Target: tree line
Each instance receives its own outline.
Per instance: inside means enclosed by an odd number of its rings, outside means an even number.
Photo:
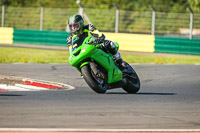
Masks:
[[[153,7],[156,11],[161,12],[171,12],[180,13],[189,12],[188,6],[189,8],[190,6],[195,13],[200,13],[200,0],[80,0],[82,4],[83,4],[85,8],[91,8],[106,9],[110,9],[115,8],[114,3],[117,5],[120,10],[125,10],[144,11],[150,11]],[[37,7],[41,6],[53,8],[76,8],[80,7],[76,4],[76,0],[0,0],[0,4],[2,5],[18,7]]]

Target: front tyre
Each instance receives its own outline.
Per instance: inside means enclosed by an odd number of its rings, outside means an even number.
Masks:
[[[97,74],[94,72],[93,71],[90,66],[89,64],[85,65],[81,68],[81,70],[82,74],[84,79],[91,89],[97,93],[105,93],[107,91],[108,87],[108,85],[106,81],[106,75],[102,72],[99,70],[98,69],[98,74]]]
[[[123,86],[123,89],[128,93],[129,93],[133,94],[138,92],[140,88],[140,82],[139,78],[137,74],[131,66],[127,63],[126,63],[128,67],[129,71],[130,72],[131,70],[131,73],[128,73],[127,74],[126,78],[127,82],[125,86]]]

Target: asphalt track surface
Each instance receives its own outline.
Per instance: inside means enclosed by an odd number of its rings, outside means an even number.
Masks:
[[[132,64],[133,67],[139,75],[141,82],[141,90],[136,94],[127,94],[121,89],[108,90],[106,94],[97,94],[91,90],[82,78],[76,69],[68,65],[70,64],[0,64],[0,75],[9,75],[64,83],[74,86],[77,89],[71,90],[43,91],[25,92],[0,92],[0,128],[69,128],[100,129],[200,129],[200,65],[165,65],[143,64]]]

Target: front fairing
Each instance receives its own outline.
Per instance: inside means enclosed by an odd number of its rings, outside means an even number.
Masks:
[[[88,32],[84,32],[82,35],[78,36],[74,36],[72,39],[72,47],[70,49],[70,54],[69,61],[70,65],[74,66],[75,67],[80,71],[80,65],[83,61],[85,59],[90,57],[90,56],[94,51],[96,47],[93,45],[91,45],[87,44],[88,40],[90,40],[90,36]]]
[[[106,53],[97,47],[100,47],[98,46],[91,45],[86,43],[90,38],[86,36],[84,40],[79,37],[80,38],[74,38],[74,42],[72,47],[70,50],[69,64],[72,66],[76,67],[79,72],[81,72],[81,68],[83,64],[87,64],[91,59],[95,61],[103,67],[108,73],[108,83],[111,83],[116,82],[120,80],[122,80],[122,72],[116,67],[111,55],[108,53]],[[79,41],[81,42],[82,40],[82,44],[80,46]],[[78,40],[79,39],[81,40]]]
[[[88,44],[83,44],[85,45],[82,45],[73,50],[72,48],[70,56],[69,59],[69,61],[70,65],[71,65],[79,69],[79,67],[84,60],[91,57],[91,55],[95,53],[96,49],[96,47]]]

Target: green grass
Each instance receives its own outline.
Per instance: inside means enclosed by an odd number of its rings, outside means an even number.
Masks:
[[[35,49],[21,48],[4,47],[0,47],[0,63],[67,63],[68,61],[69,52],[68,51],[64,51],[48,50]]]
[[[4,47],[0,47],[0,63],[68,63],[69,51],[49,50],[36,49],[22,48]],[[129,63],[147,63],[166,64],[200,64],[200,56],[188,55],[183,55],[167,54],[147,53],[127,52],[120,51],[123,58],[123,59]]]
[[[200,64],[200,56],[188,55],[183,55],[169,54],[153,53],[138,53],[126,52],[122,52],[122,54],[121,54],[124,60],[131,63],[147,63],[164,64]]]

